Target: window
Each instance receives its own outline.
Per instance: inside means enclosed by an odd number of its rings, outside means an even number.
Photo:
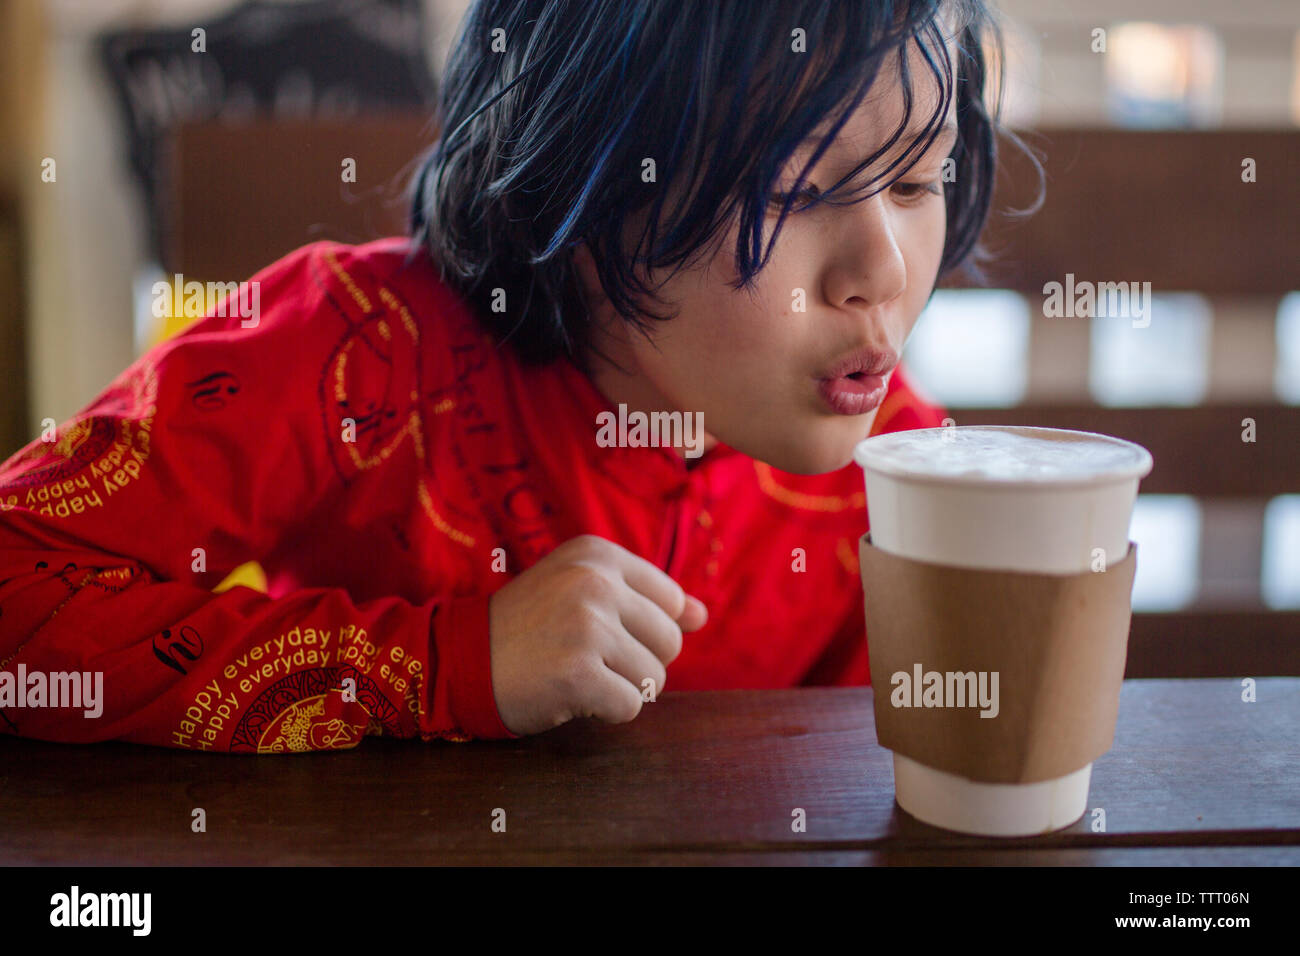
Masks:
[[[1107,110],[1113,121],[1122,126],[1155,127],[1205,126],[1218,124],[1222,110],[1222,45],[1212,29],[1197,25],[1167,25],[1145,22],[1129,22],[1112,26],[1108,32],[1106,54]]]
[[[1198,588],[1200,528],[1200,506],[1194,497],[1181,495],[1153,495],[1139,494],[1130,525],[1130,538],[1137,544],[1139,551],[1132,601],[1133,611],[1168,611],[1185,607],[1195,599]]]
[[[1026,391],[1029,311],[1025,298],[1007,290],[937,290],[915,326],[906,348],[906,364],[921,389],[941,404],[951,407],[972,406],[1013,406],[1021,401]]]
[[[1292,292],[1283,297],[1279,306],[1275,335],[1277,359],[1275,371],[1275,389],[1280,401],[1291,404],[1300,404],[1300,293]]]
[[[1265,514],[1261,576],[1261,597],[1266,605],[1274,609],[1300,609],[1300,493],[1275,497],[1268,504]]]
[[[1145,303],[1146,314],[1135,318],[1137,296],[1122,297],[1127,307],[1117,310],[1117,314],[1098,315],[1091,319],[1091,358],[1089,370],[1089,388],[1096,401],[1104,406],[1147,405],[1187,406],[1202,402],[1207,388],[1211,309],[1206,299],[1193,293],[1153,295]],[[1098,312],[1103,307],[1098,294]]]

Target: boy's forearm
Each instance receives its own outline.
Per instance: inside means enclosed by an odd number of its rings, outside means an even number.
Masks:
[[[0,648],[4,670],[16,676],[21,665],[25,687],[10,681],[10,695],[0,696],[4,731],[59,742],[118,740],[205,751],[288,752],[349,748],[370,732],[403,737],[461,739],[514,736],[499,722],[492,696],[485,609],[476,598],[414,605],[395,597],[354,604],[341,589],[309,589],[275,600],[243,587],[215,595],[190,585],[157,581],[136,566],[116,565],[104,555],[98,566],[71,561],[33,570],[0,586],[0,619],[11,625]],[[57,697],[72,673],[80,676],[83,697],[76,707]]]

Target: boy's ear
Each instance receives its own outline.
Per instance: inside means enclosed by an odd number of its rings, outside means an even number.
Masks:
[[[589,248],[585,242],[576,246],[573,253],[575,265],[583,270],[584,279],[589,274],[594,273],[594,262]]]
[[[594,311],[594,307],[607,301],[603,287],[598,277],[593,257],[587,244],[583,243],[574,248],[573,255],[573,267],[578,279],[581,290],[588,305],[589,311]]]

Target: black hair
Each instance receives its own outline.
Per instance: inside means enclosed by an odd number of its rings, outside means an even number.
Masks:
[[[955,183],[946,189],[947,233],[939,274],[974,265],[973,253],[990,208],[996,162],[996,115],[985,108],[986,44],[1002,64],[1000,32],[980,0],[476,0],[465,16],[442,78],[438,138],[414,177],[410,223],[414,252],[426,247],[443,276],[526,362],[546,362],[564,354],[579,360],[590,343],[590,318],[573,261],[575,247],[587,242],[606,296],[620,316],[647,332],[650,319],[668,318],[637,302],[640,295],[658,301],[633,268],[681,268],[708,248],[737,214],[736,289],[748,287],[767,261],[792,203],[791,192],[764,246],[774,184],[796,148],[830,123],[799,183],[862,101],[890,54],[897,54],[905,113],[893,137],[836,185],[802,207],[836,201],[846,183],[904,142],[907,149],[855,191],[872,196],[903,176],[937,135],[955,96]],[[915,48],[941,96],[919,135],[911,127],[916,81],[908,71],[908,49]],[[643,182],[643,161],[653,157],[657,182]],[[955,32],[956,63],[951,62],[943,27]],[[641,224],[631,250],[624,248],[625,230]],[[505,290],[506,310],[492,309],[497,289]]]

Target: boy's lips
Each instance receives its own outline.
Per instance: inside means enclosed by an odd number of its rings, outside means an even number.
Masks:
[[[843,376],[833,379],[818,379],[818,389],[823,399],[832,411],[841,415],[861,415],[873,411],[882,403],[887,391],[887,382],[884,375],[866,375],[860,373],[852,376]]]
[[[826,404],[838,415],[862,415],[874,410],[882,403],[887,390],[887,377],[898,362],[898,356],[890,351],[863,349],[844,357],[829,367],[825,373],[817,379],[818,390]]]
[[[818,378],[825,380],[833,380],[861,373],[871,376],[885,376],[899,363],[898,355],[892,351],[864,348],[848,354],[824,368]]]

